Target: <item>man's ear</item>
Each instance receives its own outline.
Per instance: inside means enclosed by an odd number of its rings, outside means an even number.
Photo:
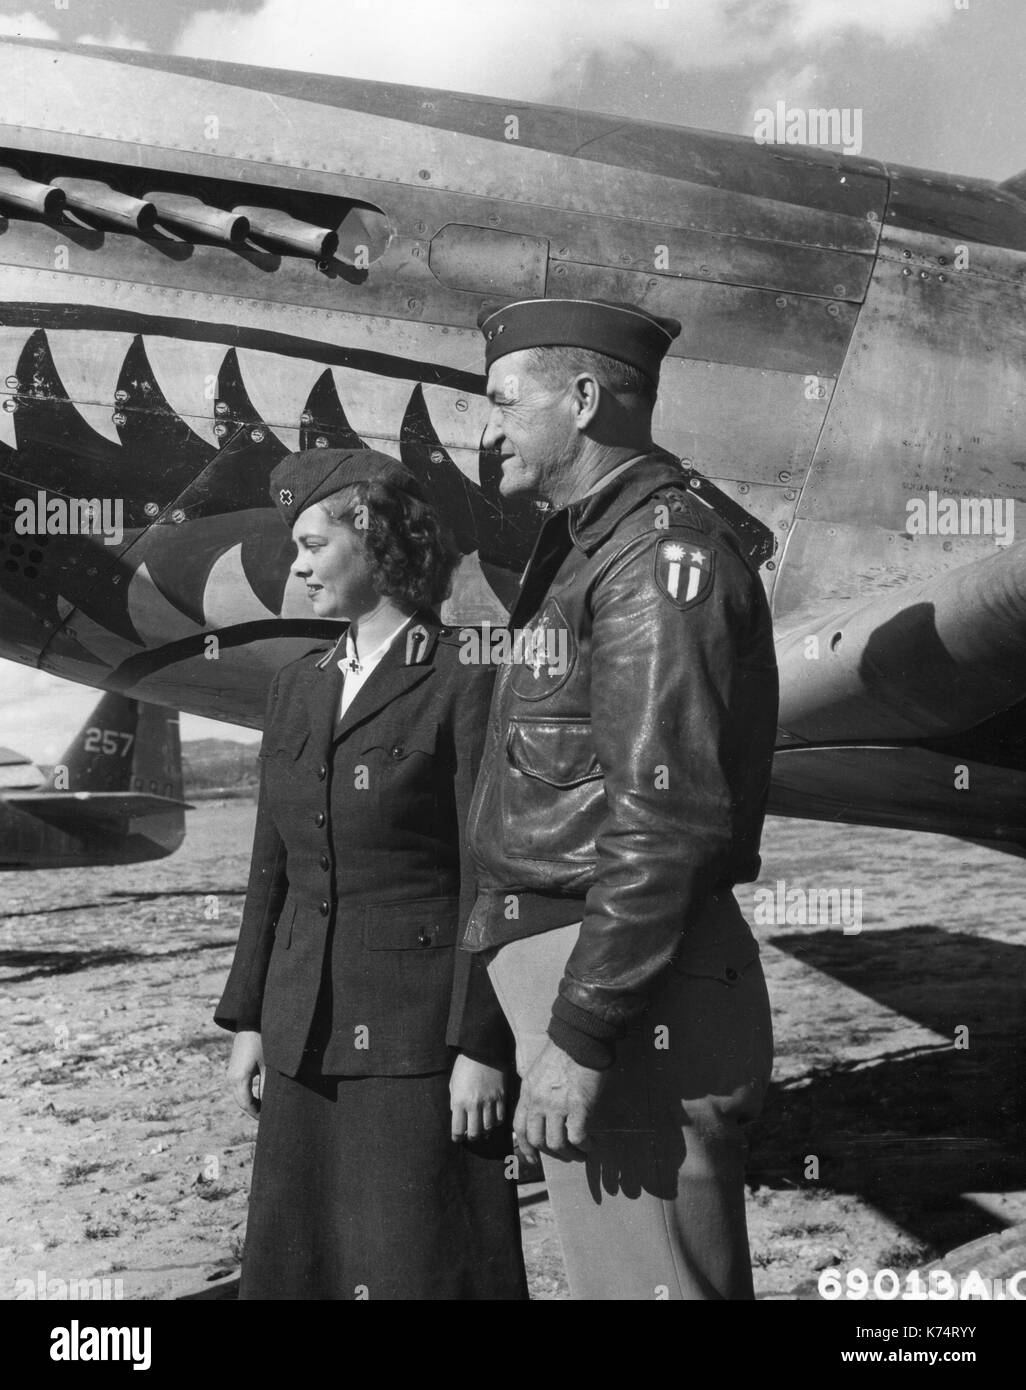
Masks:
[[[579,373],[573,384],[572,401],[575,427],[580,431],[584,430],[594,421],[601,403],[602,388],[596,377],[587,373]]]

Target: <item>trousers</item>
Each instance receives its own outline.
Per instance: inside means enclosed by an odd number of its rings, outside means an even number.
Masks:
[[[746,1125],[758,1115],[769,1083],[773,1053],[772,1024],[763,971],[753,942],[753,957],[732,982],[668,966],[643,1017],[620,1043],[588,1131],[594,1146],[583,1162],[541,1156],[568,1277],[572,1300],[741,1300],[754,1298],[745,1209]],[[494,988],[516,1039],[518,1073],[523,1077],[546,1044],[551,1005],[582,924],[578,923],[501,945],[487,964]],[[723,894],[710,909],[740,913],[732,894]]]

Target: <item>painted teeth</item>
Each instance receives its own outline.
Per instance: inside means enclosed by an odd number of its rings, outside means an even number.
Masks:
[[[423,388],[425,405],[437,435],[449,451],[463,450],[477,454],[482,436],[486,427],[490,408],[484,397],[432,384],[426,384]]]
[[[134,334],[56,328],[45,332],[54,367],[66,395],[91,429],[117,446],[121,439],[112,415],[127,402],[114,399]],[[210,448],[214,445],[215,404],[228,346],[144,334],[143,345],[152,375],[169,408]],[[242,383],[257,417],[252,423],[272,430],[288,450],[300,447],[300,421],[314,387],[328,366],[310,359],[291,359],[250,349],[236,349]],[[388,377],[355,368],[335,366],[329,369],[349,425],[368,445],[398,456],[404,421],[417,383],[413,379]],[[426,411],[440,444],[466,476],[476,481],[478,448],[487,419],[488,403],[480,396],[433,384],[422,387]],[[219,627],[273,615],[253,593],[242,566],[241,545],[233,546],[214,563],[204,588],[205,627]],[[143,562],[130,580],[127,598],[128,615],[145,648],[155,648],[203,630],[161,594]],[[139,648],[86,616],[59,596],[58,613],[73,626],[78,641],[113,666]],[[23,351],[36,329],[0,327],[0,403],[28,385],[16,380]],[[280,617],[309,617],[310,596],[324,587],[287,584]],[[0,409],[0,442],[16,450],[16,412]],[[476,589],[484,585],[476,557],[465,557],[460,573],[469,576]]]
[[[115,445],[121,441],[113,418],[118,380],[133,339],[132,334],[60,329],[46,332],[54,364],[67,396],[92,428]],[[209,446],[214,442],[212,431],[217,384],[228,349],[227,345],[185,341],[156,335],[144,335],[143,345],[157,385],[172,410]],[[290,451],[300,447],[300,420],[314,387],[327,365],[308,359],[296,359],[242,347],[236,351],[243,383],[257,416]],[[408,378],[391,378],[352,367],[331,367],[335,387],[352,429],[362,438],[396,452],[404,418],[416,383]],[[425,404],[442,447],[469,473],[487,418],[487,403],[479,396],[433,384],[423,387]],[[33,330],[29,328],[0,328],[0,396],[5,395],[4,380],[15,376],[22,351]],[[0,409],[0,440],[15,448],[14,416]]]
[[[369,443],[371,436],[382,442],[392,441],[394,452],[400,438],[401,426],[415,384],[409,380],[384,377],[360,370],[336,366],[332,371],[337,392],[351,426],[358,435]]]
[[[224,345],[199,342],[187,342],[170,338],[145,335],[143,341],[144,349],[156,382],[171,409],[209,446],[214,442],[211,427],[216,396],[216,384],[227,350]]]
[[[7,380],[16,378],[20,358],[26,343],[34,330],[30,328],[0,328],[0,402],[14,396],[18,389],[16,385],[9,385]],[[0,442],[16,449],[16,441],[14,413],[0,407]]]
[[[283,358],[273,354],[247,349],[238,349],[237,356],[244,386],[256,413],[273,431],[288,451],[293,452],[300,448],[299,417],[315,384],[324,371],[324,365],[304,359]]]
[[[83,351],[83,333],[79,330],[47,330],[46,339],[55,368],[67,396],[92,429],[115,444],[120,444],[118,430],[113,421],[115,393],[123,364],[133,341],[133,335],[120,333],[88,334],[88,351]]]

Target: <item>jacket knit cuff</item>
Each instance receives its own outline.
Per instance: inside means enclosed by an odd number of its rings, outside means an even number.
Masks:
[[[607,1070],[615,1061],[615,1041],[622,1031],[617,1025],[606,1023],[560,996],[554,1001],[548,1032],[549,1038],[578,1064],[596,1070]]]

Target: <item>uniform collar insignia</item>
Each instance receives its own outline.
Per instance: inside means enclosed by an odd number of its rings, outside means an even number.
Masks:
[[[437,636],[437,628],[432,635],[424,624],[418,621],[411,626],[406,633],[405,654],[405,666],[423,664],[430,658]]]

